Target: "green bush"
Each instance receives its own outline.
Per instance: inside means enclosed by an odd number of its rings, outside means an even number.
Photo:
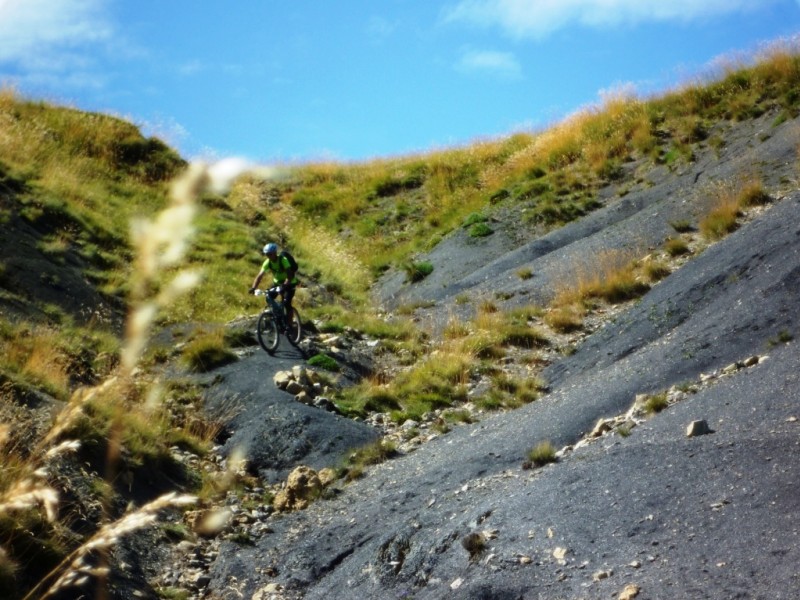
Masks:
[[[651,414],[660,412],[669,406],[666,391],[658,394],[648,396],[644,403],[644,409],[646,413]]]
[[[314,367],[318,367],[331,372],[337,372],[341,370],[339,363],[335,359],[328,355],[324,354],[318,354],[308,359],[308,364]]]
[[[555,449],[550,441],[542,441],[528,452],[528,459],[533,466],[543,466],[549,463],[556,462],[557,460]]]
[[[412,283],[420,281],[432,273],[434,269],[433,265],[429,262],[412,262],[404,264],[404,268],[407,276],[407,281]]]
[[[475,238],[485,237],[495,232],[486,224],[486,223],[477,223],[472,226],[469,231],[469,236]]]
[[[486,216],[479,212],[475,212],[468,215],[463,224],[464,227],[469,227],[472,225],[485,222],[487,220]]]

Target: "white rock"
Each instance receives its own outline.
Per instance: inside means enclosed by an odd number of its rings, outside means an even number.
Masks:
[[[690,423],[687,427],[686,434],[687,437],[694,437],[713,433],[713,431],[708,424],[706,420],[695,420]]]
[[[594,582],[605,580],[613,575],[613,570],[599,570],[594,573],[592,577]]]

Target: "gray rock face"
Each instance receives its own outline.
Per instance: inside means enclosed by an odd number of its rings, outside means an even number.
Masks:
[[[800,301],[800,192],[785,189],[785,196],[753,221],[687,263],[584,342],[575,353],[549,366],[544,373],[550,392],[539,401],[435,437],[411,453],[373,467],[368,475],[300,512],[271,517],[271,532],[247,547],[224,541],[209,571],[209,591],[225,599],[234,581],[238,597],[325,598],[669,598],[794,597],[800,556],[799,458],[800,347],[781,332],[797,333]],[[770,120],[751,123],[715,159],[710,151],[682,173],[653,172],[653,185],[632,193],[579,223],[522,246],[486,251],[482,265],[447,254],[466,251],[465,241],[446,241],[431,254],[441,265],[437,277],[411,289],[387,279],[382,297],[392,304],[423,297],[438,302],[423,314],[435,322],[454,309],[458,293],[517,292],[506,305],[545,296],[560,268],[573,257],[636,240],[651,246],[663,242],[670,221],[692,207],[704,181],[731,176],[748,166],[761,169],[768,184],[796,174],[796,123],[786,123],[759,147],[759,164],[745,150]],[[359,436],[366,441],[375,432],[366,425],[333,420],[337,427],[325,429],[317,418],[338,419],[337,415],[293,401],[262,400],[263,386],[275,389],[271,374],[252,375],[252,363],[226,368],[227,394],[252,395],[248,410],[232,422],[238,429],[229,444],[247,441],[259,472],[287,474],[292,452],[276,465],[273,437],[321,446],[333,442],[324,435],[343,436],[340,450]],[[565,450],[553,464],[533,469],[521,468],[530,449],[546,439]],[[669,390],[667,409],[645,417],[634,408],[636,396]],[[687,437],[686,426],[701,415],[714,434]],[[512,273],[525,264],[537,275],[523,283]],[[249,434],[245,424],[256,419],[265,424]],[[636,423],[621,436],[616,424]],[[598,422],[609,424],[590,436]]]
[[[317,469],[329,466],[353,449],[366,445],[379,437],[378,432],[364,423],[359,423],[341,416],[330,410],[296,400],[295,395],[309,391],[297,381],[298,377],[308,383],[308,373],[304,370],[293,374],[292,369],[306,360],[302,350],[287,345],[272,357],[257,349],[243,356],[235,363],[222,368],[213,374],[215,383],[210,389],[207,399],[208,410],[225,422],[229,435],[221,450],[224,457],[237,450],[243,451],[247,462],[248,470],[270,483],[284,480],[294,467],[301,464]]]

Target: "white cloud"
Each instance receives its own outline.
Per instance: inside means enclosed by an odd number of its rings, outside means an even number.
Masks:
[[[598,27],[661,21],[688,21],[731,13],[762,9],[766,4],[773,3],[778,0],[466,0],[462,0],[444,11],[444,19],[449,22],[464,22],[487,26],[498,26],[516,37],[534,37],[541,38],[565,26],[575,23],[591,27]]]
[[[107,0],[0,0],[0,63],[10,63],[18,65],[28,70],[57,72],[82,67],[86,57],[80,50],[112,38],[112,29],[103,15]]]
[[[477,50],[466,50],[462,56],[457,66],[458,70],[472,72],[482,72],[497,75],[506,78],[516,79],[521,77],[521,70],[520,65],[513,53],[495,51]]]

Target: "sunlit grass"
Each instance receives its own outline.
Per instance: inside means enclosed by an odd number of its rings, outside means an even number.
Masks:
[[[546,440],[539,443],[530,450],[527,457],[529,462],[534,466],[540,467],[557,461],[556,451],[550,440]]]
[[[641,295],[649,289],[649,285],[638,278],[638,263],[629,252],[617,250],[605,250],[596,254],[591,261],[577,266],[568,276],[556,285],[556,294],[551,304],[552,308],[585,303],[592,299],[601,299],[611,303],[617,303],[632,299]]]
[[[482,408],[513,408],[536,398],[543,384],[534,376],[522,378],[497,369],[500,357],[532,356],[552,342],[541,323],[560,333],[581,329],[586,312],[599,305],[634,300],[670,271],[666,264],[622,253],[598,255],[594,264],[577,265],[556,285],[554,301],[545,308],[504,314],[495,298],[476,299],[473,320],[449,322],[442,342],[433,344],[407,317],[384,318],[371,305],[368,290],[379,275],[415,262],[444,236],[480,215],[469,227],[487,222],[496,207],[512,203],[525,210],[524,226],[543,233],[599,208],[598,189],[615,184],[634,158],[674,167],[692,158],[700,142],[717,147],[709,135],[716,121],[750,119],[770,110],[779,112],[773,127],[800,113],[800,62],[795,48],[774,46],[755,63],[734,62],[720,66],[713,75],[649,101],[622,90],[546,129],[422,154],[350,164],[324,163],[282,167],[268,177],[247,176],[227,195],[203,194],[193,242],[185,258],[203,273],[202,284],[179,298],[170,288],[179,267],[174,262],[143,278],[129,236],[131,217],[148,217],[168,204],[166,182],[186,167],[182,160],[159,140],[143,138],[135,127],[119,119],[23,100],[7,89],[0,91],[0,174],[10,188],[13,207],[0,210],[0,226],[18,216],[43,234],[37,248],[56,265],[74,253],[88,264],[83,273],[105,293],[130,301],[133,319],[127,333],[138,341],[125,346],[120,366],[120,344],[93,337],[91,324],[76,327],[58,306],[37,305],[44,324],[0,322],[0,375],[3,393],[14,403],[43,392],[67,404],[67,411],[33,448],[22,448],[17,435],[0,425],[0,507],[16,483],[43,465],[37,452],[71,435],[93,444],[83,456],[134,472],[148,463],[170,465],[169,444],[200,450],[216,430],[189,418],[198,398],[183,397],[165,409],[158,390],[136,386],[127,377],[143,365],[143,340],[154,323],[190,321],[217,323],[260,310],[263,305],[244,294],[261,263],[260,246],[271,240],[289,248],[301,262],[301,277],[310,284],[298,292],[298,305],[327,332],[356,329],[381,341],[375,352],[394,352],[406,369],[390,381],[385,375],[347,389],[336,402],[353,416],[385,411],[396,420],[416,418],[440,407],[458,415],[473,380],[489,378],[490,390],[477,401]],[[741,213],[771,200],[760,180],[747,178],[712,191],[711,208],[697,223],[704,238],[717,239],[733,230]],[[67,551],[40,510],[33,506],[13,515],[49,565]],[[183,351],[190,364],[206,366],[209,352],[224,351],[231,341],[210,334],[195,337]],[[173,250],[170,242],[189,230],[175,212],[182,234],[176,237],[168,226],[151,258],[154,263]],[[19,565],[0,552],[0,582],[10,581]],[[10,271],[5,259],[0,264],[0,283],[10,298]],[[668,242],[663,251],[676,257],[686,251],[678,242]],[[385,459],[385,448],[372,448],[365,462]],[[46,500],[49,487],[40,482],[29,491]],[[153,352],[152,365],[172,356]],[[112,385],[110,377],[116,368],[125,376]],[[516,275],[524,281],[535,274],[523,268]],[[74,393],[79,385],[93,386],[88,393]],[[465,307],[472,299],[464,294],[456,302]],[[542,449],[543,458],[555,456],[552,447]]]

